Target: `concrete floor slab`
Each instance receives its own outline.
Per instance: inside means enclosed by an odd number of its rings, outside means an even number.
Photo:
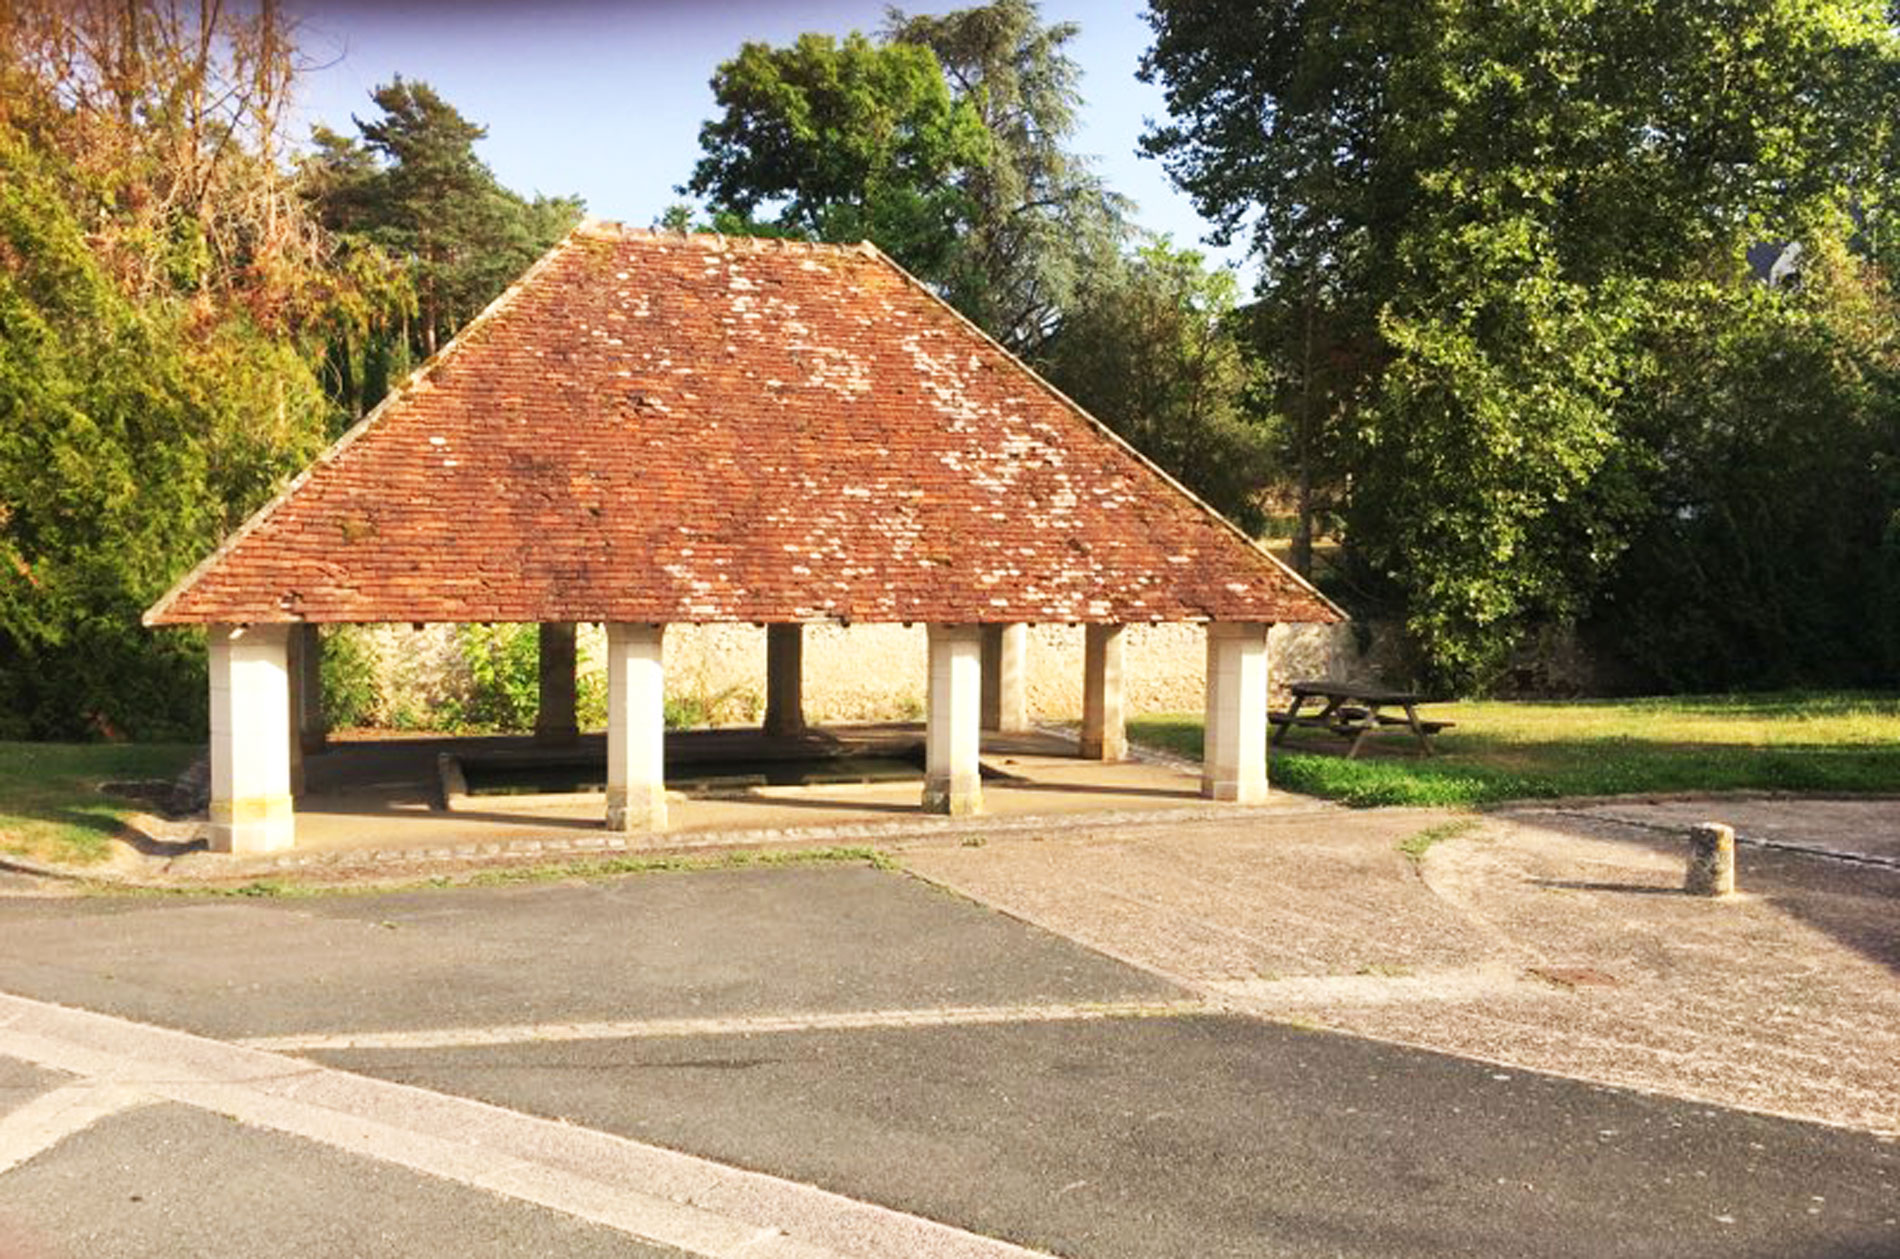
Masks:
[[[320,1053],[318,1059],[356,1071],[478,1098],[797,1179],[1055,1254],[1135,1257],[1305,1255],[1390,1259],[1427,1255],[1627,1257],[1888,1256],[1900,1248],[1900,1150],[1867,1136],[1664,1100],[1358,1040],[1224,1016],[1074,1024],[796,1034],[452,1050]]]
[[[568,838],[600,832],[605,797],[578,794],[566,803],[505,797],[464,797],[453,812],[444,809],[437,774],[437,755],[459,749],[470,756],[536,752],[524,737],[341,740],[305,762],[309,792],[297,801],[298,852],[318,855],[357,850],[425,850],[453,845],[507,843],[543,837]],[[984,782],[985,817],[1069,816],[1108,809],[1127,811],[1178,809],[1200,803],[1198,776],[1177,766],[1139,761],[1108,764],[1078,758],[1073,739],[1040,732],[985,735],[984,763],[1002,775]],[[732,831],[753,832],[921,819],[922,769],[914,781],[759,788],[711,796],[677,794],[670,800],[668,831],[652,840],[655,845],[693,844]],[[754,731],[679,731],[669,736],[669,755],[702,759],[720,753],[723,740],[732,756],[754,756],[765,742]],[[838,727],[832,734],[878,747],[921,736],[921,727]],[[679,753],[676,746],[695,740],[708,746]]]
[[[104,1119],[0,1179],[0,1253],[23,1259],[168,1259],[185,1254],[210,1259],[376,1257],[403,1259],[418,1255],[494,1256],[557,1255],[605,1259],[662,1259],[682,1252],[637,1242],[624,1234],[563,1214],[291,1137],[243,1126],[227,1118],[184,1106],[160,1103]]]

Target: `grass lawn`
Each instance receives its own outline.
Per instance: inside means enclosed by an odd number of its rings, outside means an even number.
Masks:
[[[1344,759],[1345,741],[1321,732],[1295,732],[1272,755],[1270,777],[1275,786],[1362,806],[1397,805],[1473,807],[1507,800],[1669,791],[1771,790],[1816,793],[1900,793],[1900,695],[1833,692],[1566,702],[1466,702],[1428,705],[1422,716],[1455,721],[1458,727],[1434,738],[1438,757],[1418,757],[1409,740],[1387,735],[1371,741],[1358,761]],[[1130,738],[1197,758],[1201,753],[1202,719],[1196,715],[1153,715],[1129,721]]]
[[[118,830],[124,815],[139,810],[138,802],[105,796],[97,789],[101,782],[174,778],[201,752],[200,746],[181,744],[67,744],[0,741],[0,852],[77,864],[98,861],[106,855],[108,839]]]

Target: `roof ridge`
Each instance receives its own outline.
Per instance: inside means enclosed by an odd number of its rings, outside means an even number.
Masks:
[[[720,251],[741,250],[752,252],[822,253],[883,257],[868,240],[850,243],[820,241],[786,237],[723,233],[714,231],[685,231],[662,227],[642,228],[615,221],[589,217],[576,227],[575,233],[591,239],[613,242],[691,244]]]
[[[462,349],[474,334],[515,300],[526,287],[585,234],[590,224],[599,221],[583,218],[423,363],[419,365],[368,412],[297,473],[273,497],[256,510],[201,561],[181,577],[141,615],[141,623],[149,628],[157,625],[161,616],[227,554],[260,528],[320,469],[327,467],[378,424],[390,408],[414,392],[445,363]]]

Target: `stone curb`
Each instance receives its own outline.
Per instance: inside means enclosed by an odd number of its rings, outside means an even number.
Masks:
[[[1063,828],[1141,827],[1205,821],[1315,816],[1339,811],[1342,806],[1320,801],[1304,801],[1297,805],[1274,803],[1250,806],[1221,803],[1152,810],[1128,810],[991,817],[928,819],[806,827],[727,830],[668,836],[656,844],[653,837],[600,832],[417,847],[286,853],[271,857],[242,859],[197,852],[173,859],[154,875],[138,876],[115,870],[93,870],[0,856],[0,869],[79,884],[103,884],[121,888],[187,890],[280,876],[383,873],[409,880],[440,870],[465,871],[468,867],[501,868],[550,862],[637,857],[663,858],[748,851],[794,851],[825,846],[897,847]]]
[[[693,835],[665,836],[663,843],[638,835],[624,836],[602,832],[575,836],[551,836],[401,849],[369,849],[322,853],[294,853],[231,864],[200,854],[180,859],[197,863],[216,860],[221,867],[203,877],[225,879],[273,873],[397,869],[411,871],[435,864],[635,856],[667,857],[728,850],[795,849],[809,847],[955,839],[1075,826],[1116,826],[1174,824],[1201,820],[1286,816],[1297,811],[1280,805],[1244,806],[1218,804],[1161,810],[1131,810],[986,818],[927,819],[805,827],[709,831]],[[189,871],[167,871],[184,877],[167,882],[171,886],[192,880]]]
[[[1825,848],[1816,845],[1750,835],[1737,830],[1732,837],[1736,844],[1900,871],[1900,858]],[[1516,805],[1512,811],[1520,814],[1545,813],[1683,838],[1687,828],[1680,824],[1641,820],[1593,812],[1577,806],[1553,805]],[[1698,796],[1666,797],[1616,797],[1605,799],[1604,804],[1639,802],[1681,802],[1717,799],[1734,801],[1791,798],[1784,795],[1734,794],[1721,797]],[[1885,798],[1881,797],[1839,797],[1843,799]],[[1832,799],[1836,797],[1795,797],[1810,799]]]
[[[1900,801],[1900,793],[1871,792],[1867,793],[1818,793],[1788,790],[1735,789],[1723,791],[1634,792],[1616,795],[1531,797],[1496,802],[1476,807],[1476,811],[1490,813],[1531,810],[1557,810],[1620,804],[1649,804],[1702,802],[1761,802],[1784,801],[1818,802],[1835,801],[1851,803],[1855,802]]]

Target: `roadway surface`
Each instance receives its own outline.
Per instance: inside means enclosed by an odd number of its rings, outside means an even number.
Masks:
[[[1011,1255],[1023,1249],[1079,1256],[1886,1256],[1900,1255],[1900,1147],[1863,1133],[1672,1100],[1225,1013],[1163,980],[898,873],[828,866],[667,874],[597,883],[250,900],[177,897],[0,898],[0,1078],[0,1257],[222,1255]]]

